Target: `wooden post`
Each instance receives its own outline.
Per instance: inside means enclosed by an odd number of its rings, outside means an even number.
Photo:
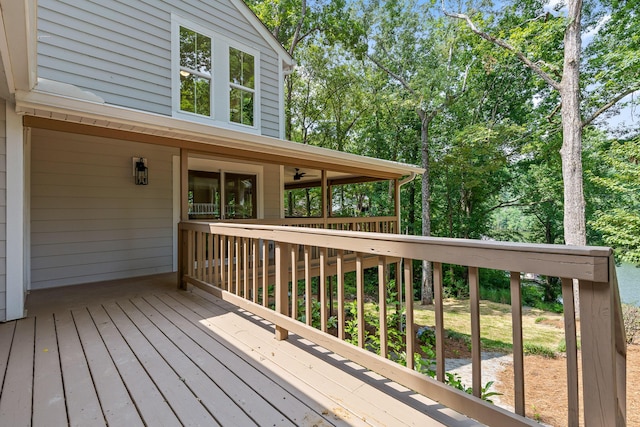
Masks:
[[[275,242],[275,311],[288,317],[289,309],[288,298],[289,280],[288,273],[290,252],[289,245],[281,242]],[[275,332],[277,340],[284,340],[288,338],[288,331],[280,326],[276,326],[276,330]]]
[[[512,321],[513,358],[514,372],[514,380],[515,412],[521,416],[525,416],[525,397],[524,374],[524,359],[522,325],[522,309],[520,272],[510,272],[511,301]]]
[[[181,223],[178,226],[178,270],[177,274],[178,278],[178,288],[183,290],[187,290],[187,285],[185,281],[184,282],[184,277],[187,271],[186,267],[187,265],[187,253],[186,249],[187,241],[187,232],[183,229]]]
[[[323,228],[328,228],[328,215],[330,207],[329,208],[330,203],[328,203],[327,172],[324,168],[321,173],[321,195],[322,199],[321,206],[322,210]]]
[[[615,360],[615,335],[613,317],[614,312],[612,290],[609,283],[599,283],[579,280],[581,345],[583,381],[584,416],[585,426],[590,427],[620,426],[624,425],[624,421],[620,419],[618,412],[617,391],[617,380]]]
[[[180,151],[180,221],[188,221],[188,151],[182,148]],[[187,290],[187,286],[183,279],[185,274],[188,272],[186,263],[188,262],[188,251],[186,250],[187,240],[186,232],[179,227],[178,234],[178,289]]]

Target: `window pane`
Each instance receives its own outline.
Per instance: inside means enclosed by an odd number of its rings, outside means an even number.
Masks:
[[[210,80],[205,78],[198,77],[192,74],[183,75],[182,71],[180,75],[181,85],[180,91],[181,95],[180,108],[183,111],[191,112],[199,115],[210,116],[210,97],[211,93],[210,88]]]
[[[211,38],[202,35],[186,28],[180,26],[180,63],[181,67],[207,74],[211,74]]]
[[[215,172],[189,171],[189,190],[188,195],[189,219],[217,219],[221,218],[220,213],[221,190],[220,185],[220,174]]]
[[[237,85],[252,89],[254,88],[254,56],[234,48],[230,48],[229,52],[230,74],[230,82]]]
[[[232,219],[256,218],[256,195],[255,191],[256,185],[256,175],[225,173],[225,218]]]
[[[254,96],[254,94],[237,88],[232,88],[230,91],[230,121],[246,125],[253,126]]]
[[[196,66],[196,33],[183,27],[180,27],[180,66],[195,70]]]

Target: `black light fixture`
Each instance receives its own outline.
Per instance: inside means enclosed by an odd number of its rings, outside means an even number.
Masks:
[[[136,185],[148,185],[148,173],[147,160],[142,157],[137,158],[133,157],[134,167],[134,181]]]

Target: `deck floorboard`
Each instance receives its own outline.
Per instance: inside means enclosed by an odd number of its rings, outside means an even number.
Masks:
[[[434,426],[471,427],[479,424],[395,384],[294,335],[285,341],[274,340],[274,325],[199,290],[179,291],[175,289],[175,275],[158,276],[32,292],[28,301],[29,317],[0,325],[0,425],[83,425],[170,426],[193,425],[252,426]]]

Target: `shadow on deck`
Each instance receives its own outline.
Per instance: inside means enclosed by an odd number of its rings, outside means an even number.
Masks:
[[[295,335],[284,341],[274,340],[274,326],[260,318],[196,289],[177,291],[175,275],[170,274],[31,292],[27,301],[28,318],[0,325],[0,425],[170,425],[279,426],[366,425],[475,426],[480,424]]]

